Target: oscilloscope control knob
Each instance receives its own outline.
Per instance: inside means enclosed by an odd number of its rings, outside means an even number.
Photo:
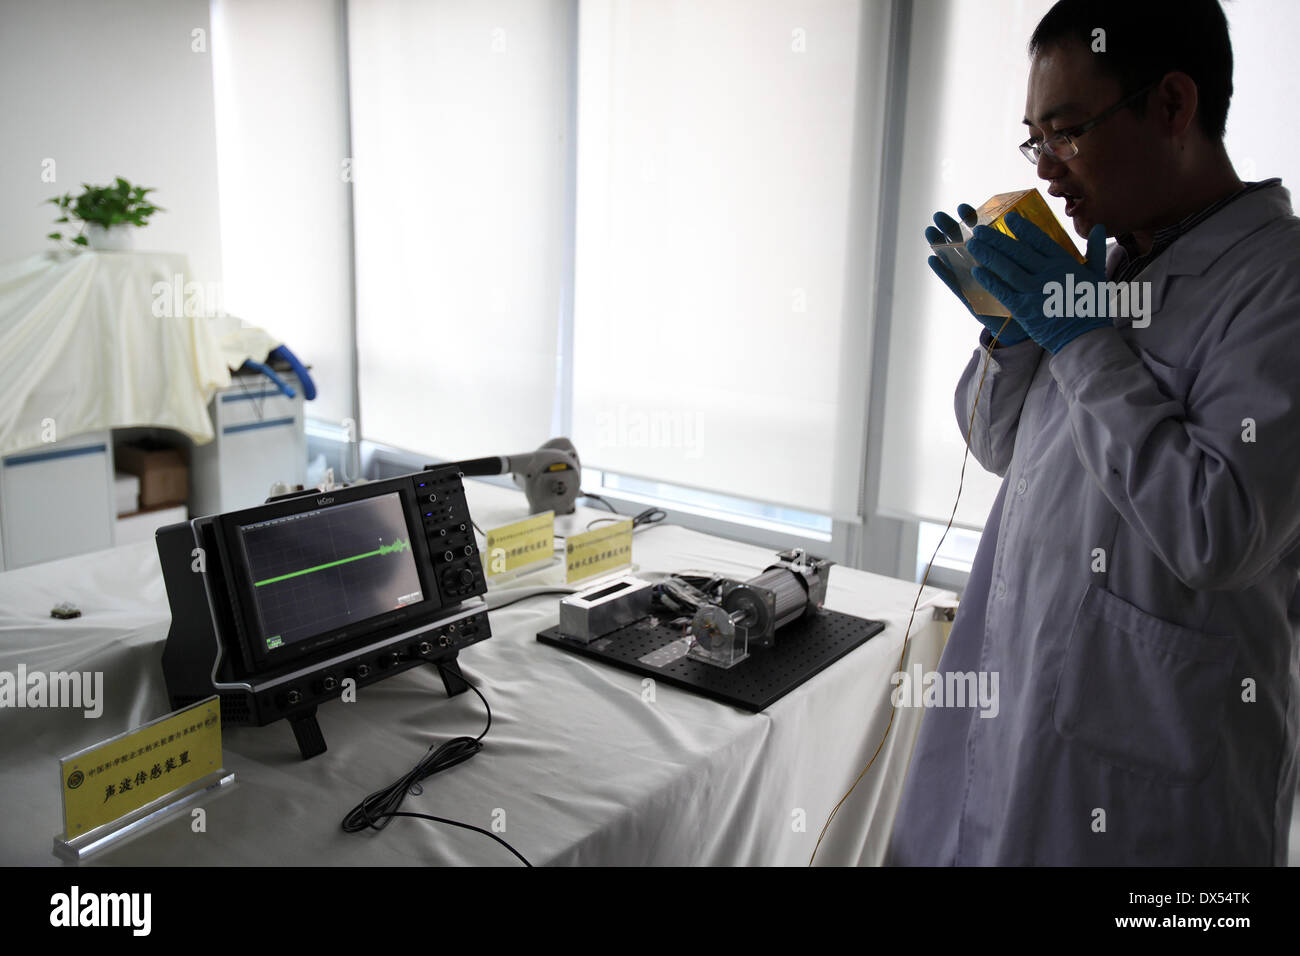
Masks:
[[[462,568],[461,569],[448,571],[443,578],[444,586],[451,591],[455,591],[470,587],[474,584],[474,574],[469,568]]]

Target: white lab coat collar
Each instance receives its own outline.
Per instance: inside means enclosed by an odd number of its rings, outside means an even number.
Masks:
[[[1293,214],[1289,191],[1279,183],[1253,192],[1232,202],[1180,237],[1147,268],[1135,277],[1137,281],[1152,282],[1152,313],[1160,311],[1167,281],[1175,275],[1201,275],[1241,240],[1279,218]]]
[[[1180,237],[1150,265],[1133,278],[1137,282],[1151,282],[1152,312],[1158,312],[1165,299],[1165,286],[1172,276],[1200,276],[1240,241],[1273,221],[1292,214],[1290,191],[1280,182],[1236,199]],[[1114,260],[1125,255],[1119,243],[1113,243],[1108,252],[1106,275],[1114,275]],[[1131,323],[1131,319],[1122,319],[1117,325],[1124,326]]]

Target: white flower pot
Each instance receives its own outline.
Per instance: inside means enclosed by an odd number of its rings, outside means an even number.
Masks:
[[[85,233],[90,248],[102,251],[130,251],[134,246],[134,227],[128,224],[121,224],[106,228],[96,223],[87,223]]]

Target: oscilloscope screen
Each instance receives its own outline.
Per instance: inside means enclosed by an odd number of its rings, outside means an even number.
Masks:
[[[397,492],[240,526],[239,535],[251,580],[263,651],[272,651],[424,600],[401,498]]]

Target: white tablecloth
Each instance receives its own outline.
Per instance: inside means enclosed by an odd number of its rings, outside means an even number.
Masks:
[[[827,607],[888,622],[887,629],[761,713],[753,715],[659,683],[652,702],[644,699],[642,678],[539,643],[535,633],[558,622],[557,596],[540,597],[491,613],[493,637],[461,653],[462,668],[493,706],[493,722],[484,750],[469,762],[425,781],[423,795],[409,797],[403,809],[449,817],[489,828],[504,815],[504,837],[535,864],[806,864],[827,814],[875,751],[890,716],[889,695],[915,585],[837,566],[831,573]],[[382,833],[344,834],[339,821],[362,797],[411,769],[431,742],[482,730],[484,709],[472,692],[447,700],[434,668],[418,668],[362,689],[356,704],[330,703],[318,712],[328,752],[302,762],[287,724],[223,728],[227,767],[239,776],[234,789],[207,802],[207,832],[192,833],[188,813],[93,859],[115,865],[518,864],[508,852],[482,835],[420,820],[398,818]],[[0,671],[103,670],[105,707],[97,720],[69,710],[0,709],[0,802],[0,864],[52,864],[51,839],[61,828],[57,758],[161,715],[168,710],[160,660],[170,616],[155,551],[148,542],[0,574]],[[899,708],[881,756],[843,808],[817,856],[819,865],[880,862],[922,710]],[[709,569],[745,577],[771,563],[773,552],[662,524],[637,532],[633,559],[645,570]],[[523,495],[471,480],[470,505],[480,526],[524,515]],[[925,611],[918,613],[906,660],[933,670],[942,649],[943,632]],[[52,620],[48,610],[61,600],[72,600],[84,613],[73,621]],[[580,508],[579,524],[601,513]],[[924,601],[944,594],[928,588]]]
[[[228,367],[237,368],[249,357],[261,360],[280,343],[262,330],[242,325],[237,318],[194,315],[213,305],[205,285],[194,280],[184,255],[167,253],[82,251],[36,255],[0,267],[0,455],[85,433],[118,427],[149,426],[176,428],[200,444],[214,437],[207,406],[214,390],[231,384]]]

